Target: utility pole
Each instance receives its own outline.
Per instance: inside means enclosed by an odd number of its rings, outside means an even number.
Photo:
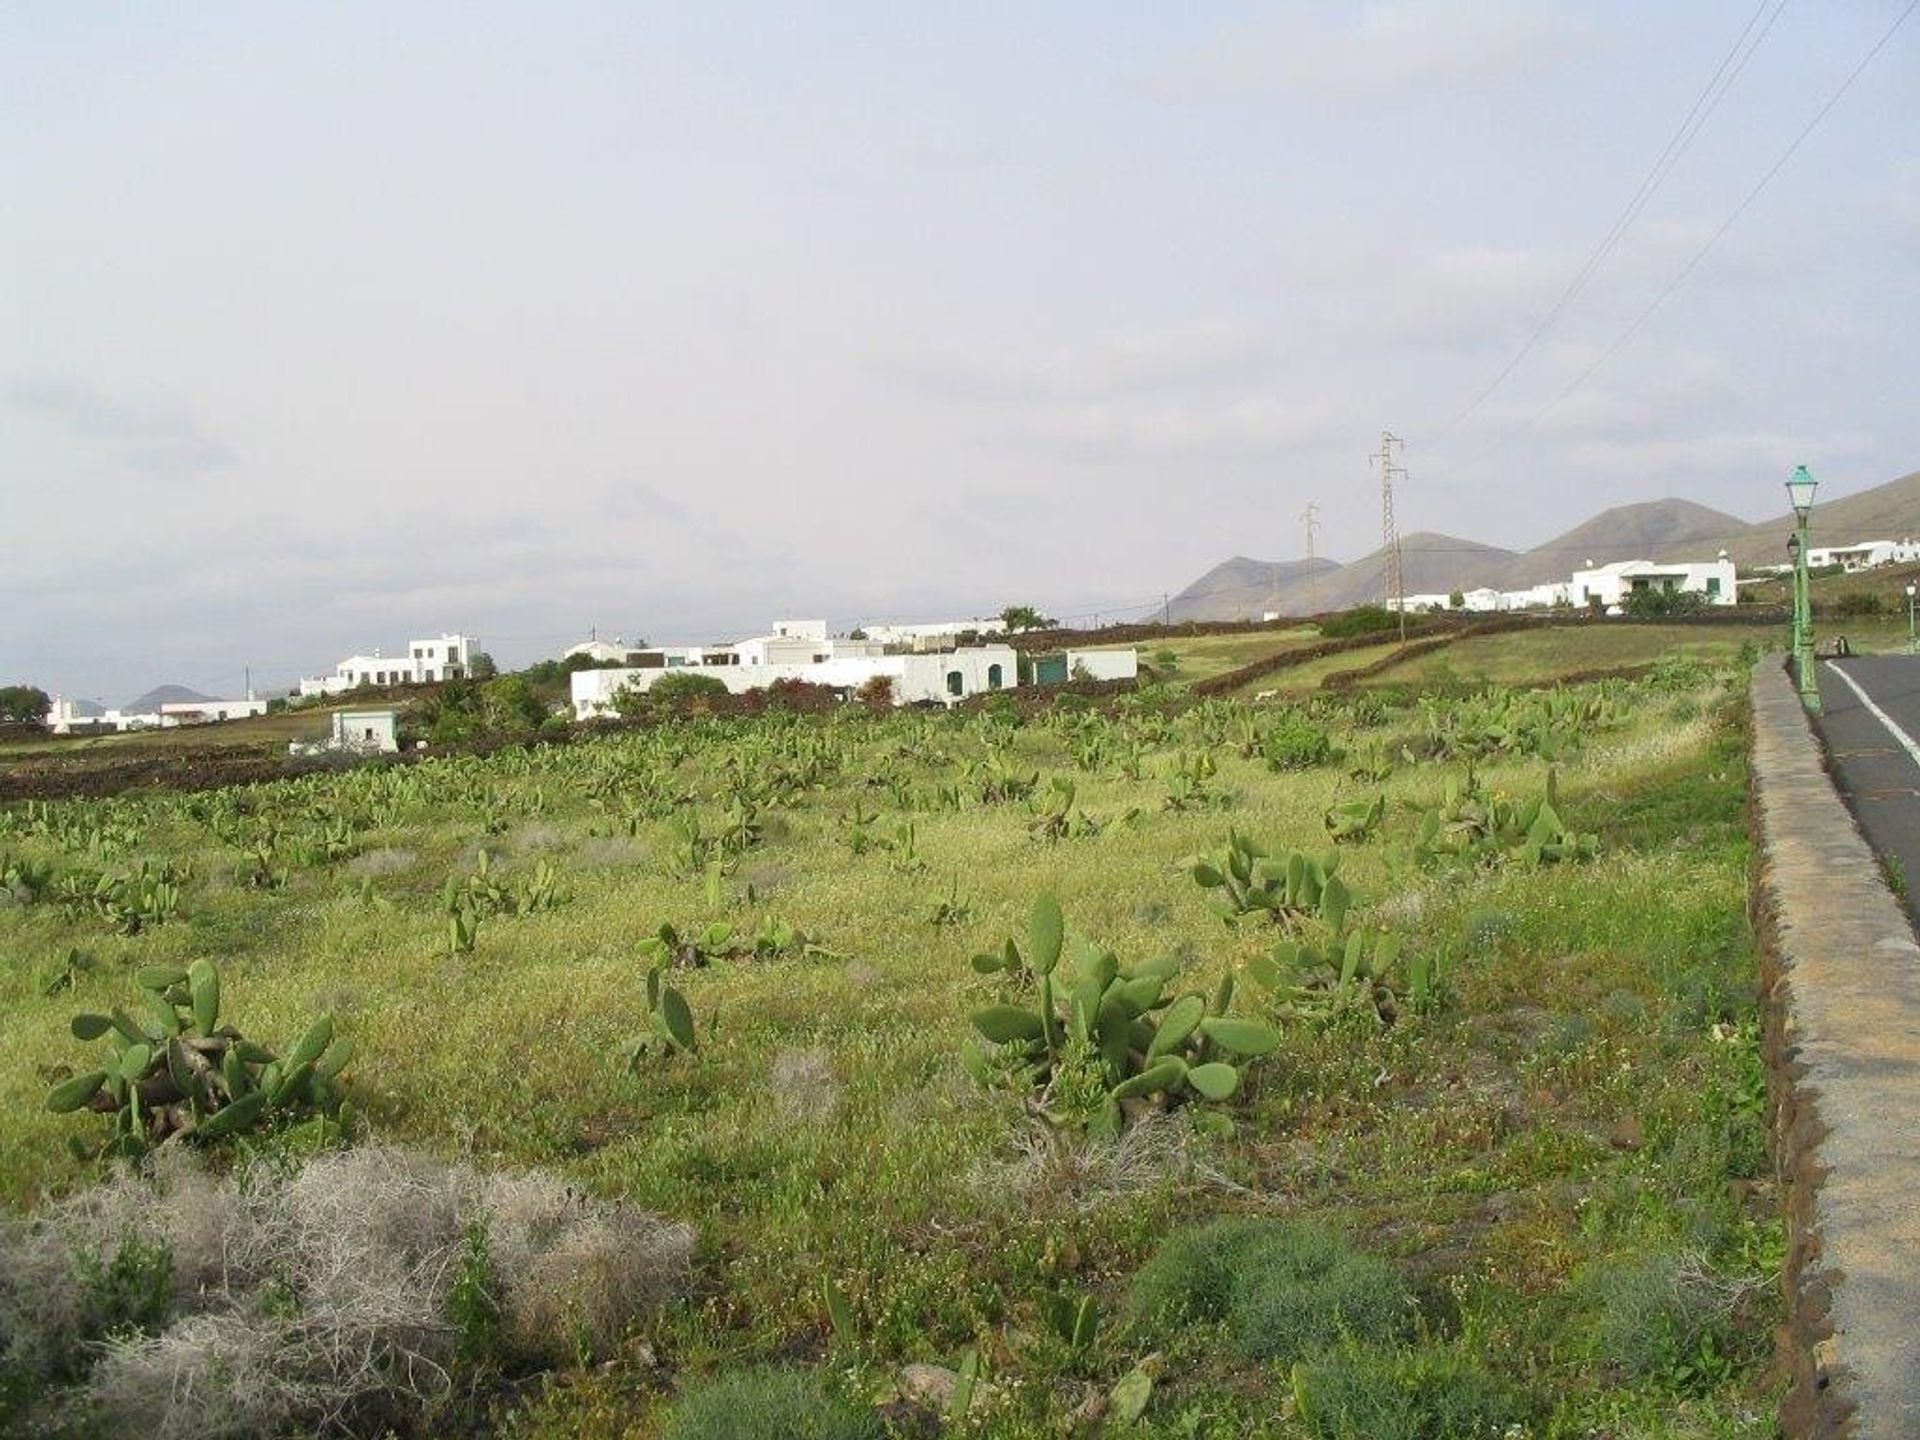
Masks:
[[[1163,628],[1170,628],[1170,594],[1163,591]]]
[[[1310,615],[1318,612],[1317,593],[1317,576],[1314,563],[1316,558],[1315,535],[1319,527],[1317,502],[1310,501],[1299,518],[1304,528],[1306,547],[1306,578],[1307,610]]]
[[[245,681],[244,698],[248,700],[253,700],[253,690],[251,680],[251,673],[250,664],[244,668]]]
[[[1404,479],[1407,473],[1404,466],[1394,462],[1394,446],[1404,447],[1404,440],[1383,429],[1381,451],[1370,457],[1381,465],[1383,545],[1386,591],[1398,611],[1400,640],[1405,643],[1406,619],[1403,563],[1394,511],[1393,481],[1396,474]]]

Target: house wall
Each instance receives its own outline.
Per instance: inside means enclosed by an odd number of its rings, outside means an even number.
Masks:
[[[268,702],[262,699],[240,699],[236,700],[212,700],[200,702],[175,702],[163,704],[160,708],[163,723],[208,723],[255,717],[266,714]]]
[[[1069,678],[1074,677],[1077,668],[1083,669],[1089,678],[1099,681],[1133,680],[1138,677],[1138,652],[1131,648],[1119,650],[1069,650],[1065,652]]]
[[[395,711],[348,712],[343,710],[332,715],[331,744],[337,748],[392,753],[398,750]]]
[[[947,703],[993,689],[1014,687],[1017,683],[1017,653],[1009,646],[991,646],[933,655],[834,656],[823,661],[780,665],[742,664],[701,668],[701,673],[716,676],[732,694],[742,694],[786,678],[851,691],[880,674],[892,679],[896,704],[932,701]],[[646,691],[676,667],[635,667],[575,672],[569,679],[576,718],[587,719],[613,714],[613,698],[624,688]],[[958,673],[959,694],[951,691],[948,676]]]

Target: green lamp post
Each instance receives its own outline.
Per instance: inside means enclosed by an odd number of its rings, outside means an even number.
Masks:
[[[1914,583],[1908,583],[1905,588],[1909,614],[1909,653],[1920,653],[1920,643],[1917,643],[1915,622],[1916,614],[1916,598],[1917,588]]]
[[[1796,520],[1796,531],[1789,544],[1794,566],[1793,623],[1792,639],[1795,679],[1803,704],[1809,713],[1818,715],[1821,709],[1815,662],[1808,568],[1809,546],[1809,521],[1817,482],[1805,466],[1801,464],[1785,483]]]

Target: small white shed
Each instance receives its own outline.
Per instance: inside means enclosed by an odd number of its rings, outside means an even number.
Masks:
[[[329,748],[388,753],[398,752],[399,747],[397,737],[397,711],[387,710],[343,711],[333,713]]]

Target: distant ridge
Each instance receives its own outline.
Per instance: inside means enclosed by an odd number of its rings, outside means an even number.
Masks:
[[[157,712],[162,704],[200,702],[215,698],[177,684],[165,684],[152,689],[123,706],[122,713],[131,714],[140,714]]]
[[[1322,558],[1271,563],[1237,555],[1215,566],[1169,602],[1169,614],[1172,619],[1203,621],[1259,616],[1267,612],[1304,613],[1317,607],[1308,602],[1326,577],[1343,569],[1338,562]]]
[[[1711,559],[1722,549],[1743,569],[1785,561],[1785,539],[1793,526],[1789,514],[1755,524],[1682,498],[1615,506],[1523,553],[1427,531],[1401,537],[1405,589],[1408,594],[1434,594],[1485,587],[1509,589],[1561,579],[1589,561]],[[1168,607],[1173,620],[1256,619],[1268,611],[1298,616],[1386,599],[1384,554],[1377,551],[1349,564],[1315,559],[1308,588],[1306,561],[1272,562],[1237,556],[1214,567],[1177,594]],[[1920,470],[1871,489],[1840,498],[1817,497],[1813,520],[1814,544],[1920,537]]]
[[[1521,556],[1512,573],[1512,588],[1562,579],[1591,559],[1599,563],[1634,557],[1658,558],[1656,552],[1677,547],[1706,548],[1708,558],[1751,527],[1734,516],[1685,500],[1671,498],[1612,508]]]

